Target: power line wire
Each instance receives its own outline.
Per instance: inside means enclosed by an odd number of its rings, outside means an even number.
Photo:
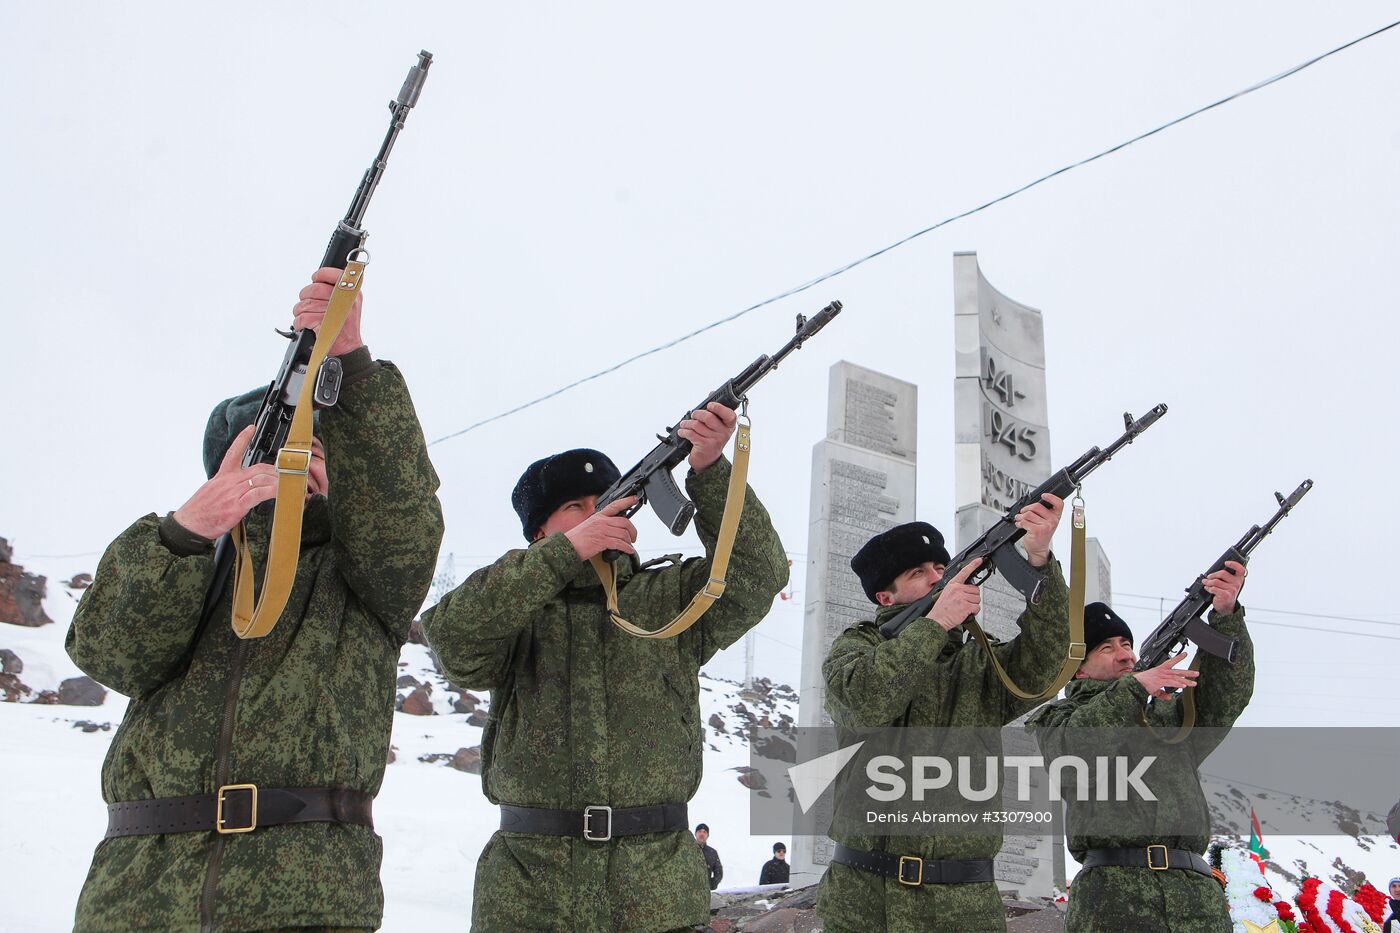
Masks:
[[[1379,634],[1303,625],[1275,621],[1251,617],[1249,621],[1251,625],[1261,625],[1277,627],[1283,627],[1335,635],[1346,635],[1384,640],[1400,641],[1400,636],[1383,635]],[[1121,607],[1132,611],[1157,612],[1156,608],[1129,605]],[[1324,619],[1333,617],[1319,616]]]
[[[979,205],[948,217],[839,267],[650,349],[635,354],[593,374],[585,376],[536,398],[431,441],[430,447],[539,404],[579,386],[607,375],[648,356],[662,352],[768,305],[803,292],[940,228],[999,204],[1060,175],[1114,153],[1204,113],[1296,74],[1327,58],[1400,25],[1400,21],[1395,21],[1288,69],[1092,155],[1061,167]]]
[[[1400,627],[1400,621],[1394,621],[1363,617],[1332,615],[1312,612],[1259,607],[1252,607],[1257,611],[1296,616],[1354,622]],[[1155,601],[1173,598],[1141,594],[1121,592],[1114,594],[1133,598],[1146,599]]]

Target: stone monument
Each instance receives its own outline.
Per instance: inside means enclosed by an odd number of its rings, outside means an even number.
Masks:
[[[827,436],[814,446],[806,586],[799,727],[829,726],[821,667],[834,639],[846,628],[871,615],[872,608],[848,562],[868,538],[895,525],[915,520],[917,386],[843,361],[830,367]],[[833,844],[827,837],[796,834],[790,855],[793,884],[816,882],[829,861]]]

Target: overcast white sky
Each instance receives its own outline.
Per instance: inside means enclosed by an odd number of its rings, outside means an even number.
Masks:
[[[200,483],[199,435],[214,401],[270,379],[285,345],[275,336],[385,131],[390,99],[421,47],[436,60],[370,212],[365,340],[405,371],[432,440],[743,307],[1399,18],[1395,4],[718,4],[242,4],[236,7],[132,1],[126,4],[7,4],[0,13],[0,66],[7,136],[1,163],[5,441],[0,450],[0,532],[35,563],[91,571],[103,546],[139,514],[176,508]],[[1052,447],[1057,465],[1118,434],[1120,413],[1167,401],[1171,414],[1087,486],[1090,528],[1107,546],[1120,608],[1142,636],[1157,619],[1134,594],[1174,594],[1306,476],[1318,487],[1257,553],[1244,599],[1253,619],[1385,636],[1339,636],[1259,624],[1260,685],[1246,722],[1391,724],[1400,634],[1394,580],[1394,347],[1396,343],[1400,28],[1290,78],[917,241],[830,282],[526,412],[432,447],[459,576],[521,542],[508,491],[528,461],[568,446],[599,446],[625,467],[647,450],[653,432],[791,331],[792,318],[840,297],[846,313],[754,393],[755,484],[800,569],[806,553],[811,449],[824,430],[827,367],[843,358],[920,384],[919,515],[947,529],[952,519],[952,252],[974,249],[994,287],[1045,312]],[[796,684],[804,593],[762,623],[758,670]],[[639,523],[650,554],[676,548],[649,512]],[[1268,609],[1383,620],[1384,624],[1285,615]]]

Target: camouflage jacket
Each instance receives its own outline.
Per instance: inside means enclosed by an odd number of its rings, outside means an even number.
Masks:
[[[1098,823],[1106,825],[1103,830],[1088,829],[1092,803],[1081,803],[1067,794],[1068,847],[1077,859],[1091,848],[1141,847],[1154,843],[1204,854],[1210,838],[1208,809],[1196,771],[1245,708],[1252,695],[1255,673],[1253,646],[1244,622],[1244,607],[1238,604],[1235,612],[1224,615],[1212,610],[1208,621],[1223,634],[1239,639],[1234,664],[1207,654],[1203,658],[1195,694],[1196,730],[1178,746],[1152,744],[1150,751],[1160,757],[1153,765],[1150,786],[1158,801],[1120,805]],[[1027,723],[1048,758],[1060,754],[1074,737],[1063,730],[1076,728],[1139,730],[1141,715],[1165,737],[1171,737],[1183,722],[1181,701],[1148,703],[1148,694],[1134,674],[1126,674],[1112,681],[1075,679],[1066,687],[1065,698],[1046,706]],[[1159,832],[1114,832],[1113,826],[1149,826],[1155,823],[1172,828]]]
[[[846,629],[834,642],[823,666],[827,706],[842,746],[854,740],[854,730],[885,727],[1001,727],[1035,707],[1033,702],[1020,700],[1005,690],[981,647],[960,628],[948,632],[927,617],[912,622],[894,639],[885,639],[878,627],[905,607],[898,605],[879,608],[875,619]],[[824,920],[837,929],[940,930],[967,931],[1004,928],[1003,911],[994,885],[929,885],[916,889],[846,865],[832,864],[822,878],[818,905]],[[1026,690],[1042,688],[1061,666],[1068,652],[1068,589],[1056,559],[1045,568],[1047,580],[1040,603],[1028,606],[1018,619],[1020,635],[993,648],[1012,680]],[[837,842],[853,847],[940,860],[993,858],[1001,848],[1000,832],[981,835],[833,835]],[[862,778],[848,769],[837,782],[838,800],[849,781]]]
[[[703,765],[698,676],[700,666],[760,621],[787,580],[787,557],[764,508],[749,488],[737,534],[724,595],[694,626],[674,639],[652,640],[631,637],[610,623],[597,577],[563,534],[553,534],[476,572],[423,616],[423,628],[449,679],[463,687],[491,690],[490,714],[482,739],[482,790],[492,802],[536,807],[578,809],[592,805],[630,807],[686,802],[698,789]],[[707,922],[709,897],[704,859],[688,830],[591,843],[575,838],[496,832],[477,862],[472,928],[479,930],[662,930]],[[619,600],[622,616],[650,630],[677,615],[709,577],[710,560],[696,558],[663,567],[619,562]],[[731,468],[723,458],[702,473],[687,477],[687,489],[697,506],[696,527],[708,553],[712,553]]]
[[[407,388],[393,364],[371,362],[366,353],[346,356],[346,377],[338,404],[320,414],[331,498],[315,497],[306,507],[301,556],[288,607],[269,636],[242,642],[231,632],[228,594],[198,639],[194,637],[214,566],[209,542],[154,514],[141,518],[109,546],[67,632],[67,650],[75,662],[95,679],[132,698],[103,766],[102,791],[107,803],[216,792],[215,752],[226,713],[232,726],[230,782],[267,787],[346,787],[377,793],[387,761],[399,650],[429,585],[443,528],[433,471]],[[240,836],[191,833],[113,838],[100,842],[77,906],[78,930],[243,930],[310,925],[377,927],[382,916],[380,837],[364,826],[313,822],[268,827]],[[259,572],[265,557],[269,515],[249,515],[250,540]]]

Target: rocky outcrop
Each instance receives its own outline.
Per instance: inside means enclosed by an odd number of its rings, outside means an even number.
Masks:
[[[480,775],[481,771],[481,750],[479,746],[467,748],[461,748],[451,757],[450,766],[459,771]]]
[[[36,627],[53,623],[43,610],[42,602],[46,595],[46,577],[26,572],[22,567],[11,562],[12,550],[7,540],[0,538],[0,622],[29,627]]]
[[[60,683],[58,694],[58,703],[62,705],[83,706],[100,706],[105,700],[107,693],[106,689],[86,675],[73,678],[66,679]]]
[[[404,698],[400,707],[401,712],[412,715],[425,716],[433,715],[434,711],[430,696],[431,686],[426,684],[419,684]]]
[[[23,672],[23,662],[11,649],[0,649],[0,673],[17,675]]]
[[[825,928],[816,910],[817,885],[787,891],[758,889],[726,893],[714,892],[711,897],[711,919],[704,933],[819,933]],[[1063,913],[1053,903],[1018,901],[1003,894],[1004,914],[1008,933],[1064,933]]]

